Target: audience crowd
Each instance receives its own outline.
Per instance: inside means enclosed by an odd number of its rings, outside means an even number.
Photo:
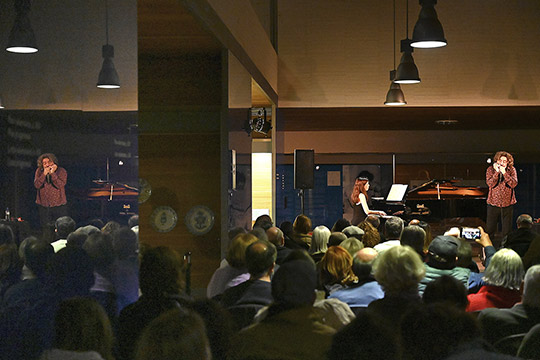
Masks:
[[[197,359],[209,360],[288,359],[324,360],[349,359],[540,359],[540,235],[533,231],[533,218],[525,213],[517,218],[517,229],[508,234],[496,249],[489,235],[480,227],[480,239],[463,240],[453,228],[436,235],[425,221],[414,219],[406,223],[400,217],[371,215],[357,225],[340,218],[333,224],[313,224],[308,216],[301,214],[294,221],[275,224],[268,215],[259,216],[252,229],[234,228],[228,232],[228,251],[209,281],[204,298],[193,298],[185,288],[190,275],[185,260],[177,251],[165,246],[150,246],[138,241],[138,216],[133,216],[127,224],[96,219],[77,227],[75,220],[66,216],[56,219],[53,232],[17,240],[8,225],[0,224],[0,359],[98,360]]]

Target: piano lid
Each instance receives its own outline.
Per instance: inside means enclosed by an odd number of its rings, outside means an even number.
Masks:
[[[460,199],[464,198],[479,199],[487,199],[488,190],[487,186],[483,187],[479,186],[459,185],[463,182],[456,179],[448,180],[432,179],[414,188],[408,192],[407,199],[415,200],[428,199]]]

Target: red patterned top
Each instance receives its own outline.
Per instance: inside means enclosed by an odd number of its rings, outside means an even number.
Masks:
[[[507,166],[505,174],[496,171],[492,165],[486,169],[486,183],[489,187],[489,191],[487,200],[487,204],[498,207],[506,207],[516,203],[515,193],[514,189],[518,183],[517,174],[515,168],[512,166]]]
[[[65,192],[65,187],[67,180],[67,171],[59,166],[54,173],[50,173],[49,180],[41,168],[36,169],[34,181],[34,185],[37,190],[36,204],[46,207],[54,207],[63,205],[67,203]]]

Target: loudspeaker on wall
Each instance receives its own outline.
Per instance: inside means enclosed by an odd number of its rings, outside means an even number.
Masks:
[[[314,150],[308,150],[294,149],[294,189],[314,189]]]

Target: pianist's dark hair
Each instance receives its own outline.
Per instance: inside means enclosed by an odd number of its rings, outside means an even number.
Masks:
[[[494,156],[493,161],[496,162],[503,156],[507,158],[507,166],[514,166],[514,161],[513,156],[509,153],[505,151],[498,151]]]

